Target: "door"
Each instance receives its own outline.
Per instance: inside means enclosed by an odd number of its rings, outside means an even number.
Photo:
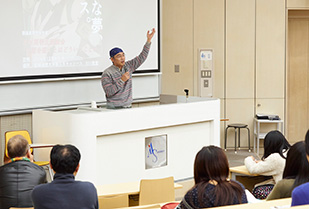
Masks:
[[[287,136],[290,142],[292,143],[297,141],[304,140],[305,134],[309,127],[309,116],[308,112],[309,106],[308,100],[309,96],[308,86],[309,66],[309,11],[289,11],[288,30],[288,51],[287,58],[288,56],[287,77]]]

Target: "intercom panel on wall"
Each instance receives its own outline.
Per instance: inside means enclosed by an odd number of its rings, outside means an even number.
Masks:
[[[213,66],[213,50],[211,49],[199,49],[199,60],[198,58],[199,66],[198,72],[199,76],[199,96],[204,97],[212,97],[213,95],[213,71],[214,73]]]

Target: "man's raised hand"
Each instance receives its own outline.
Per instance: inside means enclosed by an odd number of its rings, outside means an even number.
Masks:
[[[154,28],[150,31],[152,32],[148,31],[147,32],[147,42],[150,43],[151,43],[151,39],[152,39],[155,33],[156,32]]]

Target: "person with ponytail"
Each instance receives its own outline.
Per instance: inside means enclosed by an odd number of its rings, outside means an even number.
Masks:
[[[285,166],[286,158],[287,153],[290,147],[289,143],[284,136],[280,131],[275,130],[268,132],[264,139],[264,153],[260,161],[256,159],[252,156],[245,158],[244,163],[249,172],[249,173],[267,176],[271,176],[271,178],[257,184],[255,186],[252,192],[255,198],[260,199],[265,199],[269,195],[273,188],[275,184],[281,180],[283,172]]]
[[[283,179],[278,182],[273,189],[267,198],[267,200],[271,200],[275,199],[291,197],[292,190],[296,187],[304,183],[309,182],[309,164],[307,159],[305,141],[299,141],[292,146],[289,150],[287,156],[286,162],[283,174]]]
[[[239,182],[228,179],[229,175],[229,166],[227,158],[224,152],[221,148],[214,146],[206,146],[201,149],[197,154],[195,159],[194,168],[194,178],[195,184],[192,189],[187,192],[183,199],[180,203],[176,208],[185,209],[189,209],[204,208],[213,207],[236,204],[247,203],[247,199],[244,186]]]

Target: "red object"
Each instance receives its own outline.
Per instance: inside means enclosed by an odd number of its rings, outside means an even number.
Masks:
[[[174,202],[176,203],[171,202],[173,203],[168,203],[162,206],[161,209],[173,209],[180,203]]]

